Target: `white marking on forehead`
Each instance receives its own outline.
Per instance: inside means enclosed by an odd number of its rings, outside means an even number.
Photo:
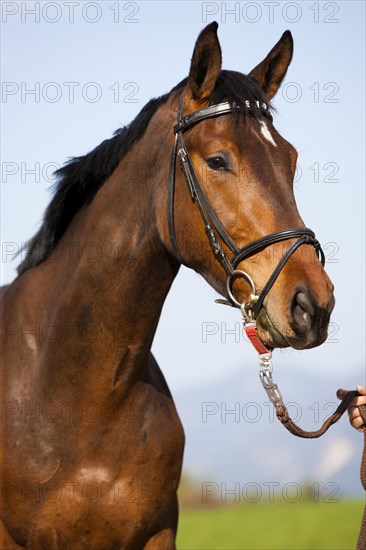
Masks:
[[[261,128],[261,133],[266,140],[276,147],[277,145],[272,136],[265,122],[261,120],[259,121]]]
[[[83,478],[88,481],[93,482],[99,481],[104,482],[109,482],[112,478],[111,474],[107,468],[99,467],[86,467],[81,469],[80,468],[80,473]]]

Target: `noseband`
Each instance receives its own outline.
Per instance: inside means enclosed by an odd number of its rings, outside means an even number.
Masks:
[[[250,284],[252,291],[249,301],[246,305],[246,314],[252,318],[256,319],[265,298],[278,277],[283,267],[295,251],[303,244],[308,244],[314,247],[323,266],[325,262],[324,253],[312,230],[305,228],[292,228],[276,232],[257,239],[242,247],[238,247],[222,225],[211,206],[204,192],[198,179],[190,156],[184,142],[183,133],[201,121],[227,114],[238,112],[239,106],[234,103],[225,102],[207,107],[189,114],[182,117],[183,102],[182,93],[179,98],[177,123],[174,127],[175,138],[170,161],[168,204],[168,218],[169,230],[173,251],[178,261],[185,264],[177,245],[174,220],[175,168],[177,155],[191,195],[192,201],[196,203],[203,221],[207,237],[213,253],[227,274],[227,288],[228,300],[219,300],[219,302],[241,308],[244,316],[243,304],[236,299],[233,293],[233,284],[236,279],[243,278]],[[294,238],[297,239],[287,250],[272,273],[261,292],[257,295],[253,280],[246,272],[236,269],[240,262],[259,253],[270,245]],[[244,106],[248,110],[248,114],[253,114],[256,108],[263,116],[270,118],[267,105],[258,101],[252,102],[247,101]],[[220,242],[219,237],[233,254],[231,258],[228,257]]]

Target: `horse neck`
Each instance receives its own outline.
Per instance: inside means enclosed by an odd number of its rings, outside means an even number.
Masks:
[[[168,181],[169,147],[159,122],[153,118],[146,133],[132,148],[97,194],[91,204],[78,213],[49,259],[37,268],[46,286],[51,279],[54,285],[48,292],[49,298],[45,316],[59,327],[68,327],[68,341],[47,342],[45,352],[52,364],[52,369],[68,370],[74,380],[80,377],[84,380],[87,372],[99,386],[104,384],[106,390],[119,388],[123,392],[143,376],[149,352],[164,301],[178,269],[159,239],[156,216],[158,195],[160,202]]]

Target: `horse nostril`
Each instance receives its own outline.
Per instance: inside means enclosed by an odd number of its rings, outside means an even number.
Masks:
[[[333,295],[326,296],[323,293],[320,297],[318,293],[309,290],[304,286],[299,286],[294,289],[290,303],[288,312],[288,318],[290,326],[294,333],[291,337],[291,345],[297,349],[304,349],[318,345],[325,341],[329,324],[330,316],[331,311],[334,305],[334,299]],[[327,303],[324,298],[328,298]]]
[[[311,328],[315,311],[314,305],[312,303],[309,295],[301,291],[296,293],[293,299],[291,309],[292,317],[294,325],[298,331],[302,332]]]

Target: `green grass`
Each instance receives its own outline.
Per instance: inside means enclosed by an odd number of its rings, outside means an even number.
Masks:
[[[363,501],[342,501],[331,503],[319,503],[299,501],[295,503],[288,502],[235,504],[217,507],[183,511],[180,515],[177,543],[178,550],[323,550],[351,550],[355,548],[364,505]]]

